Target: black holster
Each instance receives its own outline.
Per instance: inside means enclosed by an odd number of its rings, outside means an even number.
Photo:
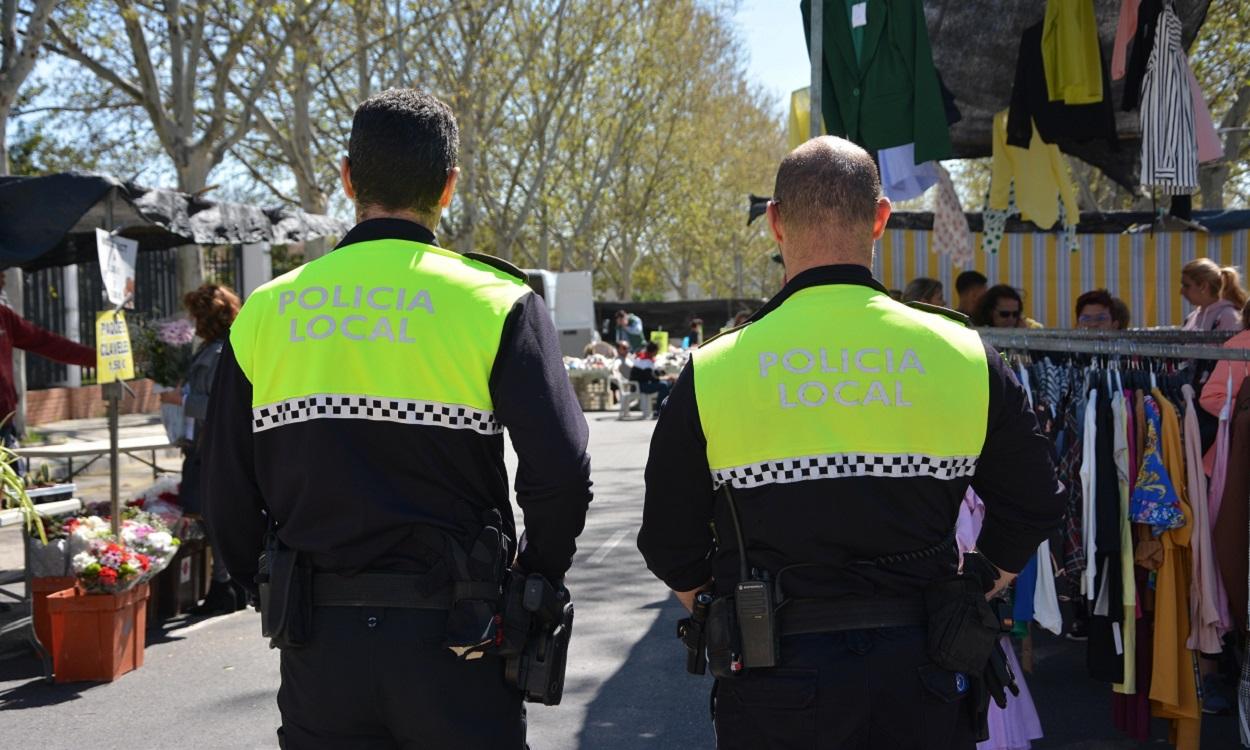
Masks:
[[[311,593],[312,569],[301,561],[298,553],[282,544],[275,534],[271,533],[266,538],[265,547],[258,561],[258,572],[255,580],[258,585],[262,635],[269,638],[271,648],[297,648],[306,644],[311,631],[313,601]]]
[[[498,645],[502,592],[510,550],[508,537],[502,532],[502,522],[497,511],[491,511],[485,523],[467,549],[451,535],[443,531],[445,550],[442,557],[447,565],[447,576],[452,588],[452,606],[448,615],[444,645],[464,659],[478,658]]]
[[[500,644],[496,652],[505,659],[505,676],[509,683],[520,690],[525,701],[557,706],[562,699],[569,644],[573,625],[574,609],[567,588],[553,586],[544,576],[511,571],[504,595]]]

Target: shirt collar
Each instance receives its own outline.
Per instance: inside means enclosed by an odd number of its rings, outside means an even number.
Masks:
[[[376,218],[363,221],[355,225],[338,244],[335,249],[358,243],[384,239],[397,239],[437,246],[435,235],[427,228],[415,222],[402,219],[386,218]]]
[[[788,281],[782,289],[752,315],[750,320],[755,321],[774,310],[795,293],[803,289],[816,286],[839,284],[850,284],[866,286],[883,294],[888,293],[886,288],[872,276],[872,272],[868,267],[856,264],[839,264],[822,266],[807,269]]]

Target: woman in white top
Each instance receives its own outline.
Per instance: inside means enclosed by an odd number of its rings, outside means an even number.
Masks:
[[[1241,310],[1247,300],[1247,291],[1242,287],[1240,275],[1236,268],[1230,266],[1221,268],[1209,258],[1200,258],[1187,263],[1182,270],[1181,294],[1195,309],[1187,317],[1182,328],[1186,330],[1213,331],[1240,331],[1242,327]]]

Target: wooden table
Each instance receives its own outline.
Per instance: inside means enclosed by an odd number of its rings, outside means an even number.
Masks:
[[[93,440],[91,441],[75,441],[57,444],[26,446],[16,449],[19,456],[29,459],[33,458],[67,460],[68,470],[67,482],[110,452],[110,444],[108,440]],[[181,469],[163,469],[157,464],[156,451],[176,448],[165,435],[120,438],[118,451],[152,468],[154,479],[162,472],[175,473]],[[91,457],[76,470],[74,466],[75,458]],[[141,455],[146,453],[150,458]]]

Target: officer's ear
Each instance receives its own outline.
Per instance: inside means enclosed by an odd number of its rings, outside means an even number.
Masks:
[[[887,225],[888,219],[892,211],[892,205],[888,197],[882,196],[877,201],[875,215],[873,225],[873,238],[874,242],[882,237]]]
[[[766,215],[769,227],[775,241],[780,245],[784,239],[784,231],[781,223],[781,219],[779,209],[779,203],[775,200],[769,200],[766,206]]]
[[[446,209],[450,204],[457,184],[460,171],[458,167],[452,167],[448,172],[448,176],[442,193],[438,202],[439,209]]]
[[[341,161],[340,170],[340,174],[343,187],[345,194],[349,200],[354,200],[356,196],[356,192],[352,183],[350,161],[348,157],[344,156]]]

